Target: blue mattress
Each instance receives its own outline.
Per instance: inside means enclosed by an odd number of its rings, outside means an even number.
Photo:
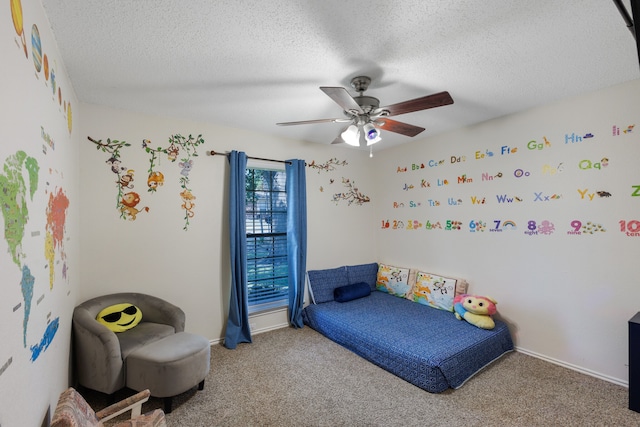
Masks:
[[[514,348],[508,328],[502,321],[495,320],[496,327],[491,330],[480,329],[464,321],[457,320],[452,312],[436,309],[378,291],[373,291],[369,296],[342,303],[333,301],[307,306],[302,313],[305,324],[346,348],[395,375],[429,392],[438,393],[450,388],[458,388],[481,369]]]

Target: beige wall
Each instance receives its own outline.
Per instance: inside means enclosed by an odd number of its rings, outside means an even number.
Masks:
[[[640,79],[619,86],[408,144],[375,157],[378,225],[376,230],[379,261],[464,277],[470,281],[470,292],[494,297],[498,302],[498,311],[510,324],[518,349],[622,384],[628,382],[627,320],[640,310],[640,289],[637,285],[637,260],[640,236],[628,236],[620,231],[619,221],[640,221],[640,196],[633,196],[633,185],[639,186],[640,133],[635,128],[630,134],[622,131],[638,122]],[[433,222],[460,221],[462,225],[459,231],[381,229],[381,220]],[[539,227],[545,219],[553,224],[556,230],[550,235],[528,235],[529,221],[535,221]],[[572,234],[574,221],[603,225],[607,232]],[[498,220],[503,224],[509,219],[517,224],[517,230],[490,231]],[[470,221],[482,221],[488,226],[484,232],[470,232]],[[572,142],[571,135],[585,135],[590,133],[595,137]],[[507,196],[515,201],[499,203],[497,196]],[[586,161],[603,164],[601,168],[589,167]],[[607,191],[611,197],[599,197],[597,191]],[[421,187],[422,179],[431,184],[428,188]],[[403,190],[405,184],[414,185],[415,189]],[[477,200],[487,199],[485,204],[473,204]],[[398,172],[398,167],[408,167],[407,172]],[[411,169],[413,163],[426,168]],[[621,130],[613,136],[615,125]],[[520,168],[523,176],[515,177]]]
[[[307,168],[309,270],[376,260],[468,278],[471,292],[496,297],[501,316],[510,323],[519,350],[622,384],[627,384],[627,320],[638,311],[635,266],[639,238],[619,232],[619,221],[640,221],[633,186],[640,185],[637,164],[639,144],[636,132],[612,136],[613,125],[623,129],[637,121],[639,80],[587,95],[380,152],[370,159],[367,152],[346,148],[292,141],[211,124],[155,117],[77,102],[39,2],[22,0],[27,56],[12,21],[10,7],[0,8],[0,50],[4,63],[0,102],[2,114],[0,161],[4,164],[21,150],[40,165],[34,198],[27,197],[28,216],[19,248],[19,261],[14,263],[11,244],[3,237],[0,254],[0,312],[2,345],[0,349],[0,425],[40,425],[69,381],[69,356],[72,308],[78,303],[99,294],[121,291],[152,293],[181,305],[187,313],[187,329],[217,342],[223,335],[228,301],[229,271],[226,202],[227,167],[225,157],[204,155],[205,151],[244,150],[251,156],[280,159],[301,158],[319,165],[334,158],[348,163],[329,172]],[[165,159],[160,160],[166,183],[155,195],[146,192],[148,157],[141,147],[144,138],[161,147],[173,133],[203,135],[204,141],[189,177],[196,204],[187,232],[179,192],[180,168]],[[133,144],[121,153],[122,165],[135,171],[135,186],[149,210],[132,221],[122,220],[117,209],[115,176],[88,138],[125,140]],[[53,279],[47,256],[47,210],[50,198],[61,190],[69,200],[62,236],[52,252]],[[382,220],[459,221],[461,231],[381,229]],[[42,50],[55,74],[55,83],[35,67],[31,34],[34,23],[39,28]],[[512,220],[518,224],[517,231],[470,233],[468,225],[472,220],[487,222]],[[360,205],[332,201],[332,194],[347,191],[341,179],[349,179],[371,202]],[[256,332],[284,325],[287,316],[282,312],[251,319]],[[604,225],[607,231],[589,235],[567,235],[573,220]],[[529,220],[554,222],[557,231],[550,235],[524,235]],[[60,324],[49,345],[36,354],[32,348],[42,343],[48,325],[57,320]],[[25,297],[21,285],[24,265],[34,278],[33,295]],[[575,144],[564,144],[565,134],[594,133],[595,137]],[[578,166],[582,160],[598,161],[608,157],[607,168],[583,170]],[[529,151],[527,143],[547,136],[552,146]],[[518,204],[498,204],[496,195],[519,196],[524,200]],[[611,192],[612,197],[579,198],[582,190]],[[558,201],[533,201],[537,193],[563,195]],[[565,164],[563,172],[551,175],[543,166]],[[483,181],[482,176],[503,172],[498,181]],[[486,205],[472,204],[471,197],[486,197]],[[494,151],[493,157],[476,158],[476,152]],[[458,184],[456,178],[464,174],[474,182]],[[501,154],[501,146],[518,149],[517,153]],[[531,173],[520,178],[512,174],[517,168]],[[429,161],[445,160],[441,166],[428,168]],[[445,178],[452,183],[440,189],[436,182]],[[28,173],[23,167],[19,173],[28,186]],[[411,170],[416,163],[427,163],[426,169]],[[72,105],[72,125],[70,130],[67,105]],[[438,200],[442,206],[428,207],[428,200]],[[431,183],[431,188],[420,188],[421,179]],[[452,156],[466,161],[451,163]],[[450,205],[450,198],[464,203]],[[410,209],[410,202],[422,204]]]
[[[71,314],[77,301],[80,273],[79,262],[79,137],[77,125],[82,119],[81,110],[67,76],[39,1],[22,0],[22,13],[14,26],[9,1],[0,7],[0,56],[2,60],[2,77],[0,81],[0,112],[2,117],[0,131],[0,196],[2,230],[0,238],[0,422],[2,426],[36,426],[48,419],[47,411],[57,400],[59,393],[68,386]],[[11,164],[19,151],[37,162],[38,168],[31,181],[25,162],[14,168]],[[39,35],[41,50],[40,71],[36,67],[32,36],[35,27]],[[17,215],[10,212],[11,208],[21,204],[26,200],[26,210]],[[10,237],[12,230],[19,230],[17,241]],[[49,67],[46,74],[43,64],[45,56]],[[32,198],[29,189],[32,184],[36,185]],[[15,227],[16,220],[25,226]],[[64,208],[64,199],[68,200],[68,208]],[[26,42],[23,48],[22,33]]]
[[[639,199],[633,196],[633,185],[640,185],[635,166],[639,147],[636,133],[622,131],[634,123],[640,80],[632,82],[555,104],[379,152],[371,160],[365,152],[327,146],[299,143],[208,124],[187,123],[86,105],[82,132],[95,138],[117,138],[137,144],[144,138],[161,141],[172,133],[204,133],[205,149],[220,151],[239,149],[258,157],[299,158],[320,163],[334,157],[350,163],[329,173],[307,168],[309,204],[309,270],[374,260],[464,277],[471,282],[471,292],[496,297],[501,316],[510,323],[519,350],[622,384],[627,382],[626,320],[636,313],[633,259],[639,239],[619,232],[619,222],[640,220],[633,210]],[[225,158],[199,157],[191,175],[198,209],[188,232],[182,231],[176,201],[176,185],[169,177],[162,191],[149,198],[150,213],[133,222],[120,220],[114,211],[113,181],[98,152],[89,142],[81,145],[82,181],[93,184],[82,186],[82,243],[95,249],[82,252],[83,299],[102,292],[104,287],[121,290],[131,286],[175,300],[188,309],[189,327],[215,341],[223,336],[229,282],[225,203]],[[343,177],[352,179],[372,201],[362,206],[331,203],[331,194]],[[381,229],[383,220],[436,222],[461,221],[461,231]],[[287,324],[285,312],[251,319],[255,329],[265,330]],[[525,235],[530,220],[540,224],[545,220],[555,224],[554,234]],[[574,220],[602,225],[607,232],[570,234]],[[496,221],[517,223],[517,230],[489,231]],[[136,170],[144,171],[145,158],[141,149],[130,159]],[[565,144],[565,135],[593,133],[595,137]],[[596,162],[609,158],[607,167],[584,169],[583,159]],[[471,233],[468,225],[472,220],[485,222],[487,231]],[[523,202],[499,203],[497,196],[518,196]],[[590,196],[597,191],[611,192],[611,197]],[[471,198],[487,200],[485,204],[474,204]],[[430,161],[445,161],[437,167],[429,166]],[[425,163],[425,169],[412,169],[412,165]],[[463,174],[472,182],[457,183]],[[619,135],[612,136],[613,125],[620,128]],[[441,202],[439,207],[429,206],[429,200]],[[520,178],[514,175],[519,168],[525,173]],[[502,172],[502,178],[485,178]],[[420,188],[423,179],[432,186]],[[437,186],[445,178],[450,185]]]
[[[133,290],[157,295],[181,306],[187,312],[187,330],[204,335],[214,342],[223,337],[229,297],[229,243],[227,205],[228,162],[224,156],[206,156],[205,151],[225,152],[233,149],[244,151],[250,156],[278,159],[300,158],[309,162],[323,163],[335,157],[348,163],[328,173],[307,167],[308,225],[308,269],[375,260],[374,228],[376,222],[372,202],[361,205],[332,202],[332,193],[343,191],[342,177],[355,181],[362,193],[374,193],[372,164],[367,152],[280,139],[216,125],[149,116],[91,105],[83,105],[82,135],[105,141],[109,138],[128,141],[132,146],[121,151],[122,166],[135,171],[134,189],[142,197],[138,207],[149,206],[149,212],[141,212],[134,221],[122,220],[116,207],[115,175],[105,163],[109,156],[97,150],[94,144],[85,139],[80,145],[82,194],[81,238],[83,250],[81,256],[82,300],[107,292]],[[148,194],[146,182],[149,156],[142,148],[142,139],[152,140],[152,146],[166,147],[169,137],[175,133],[201,135],[206,142],[199,147],[189,177],[195,200],[194,214],[187,231],[183,230],[184,216],[179,195],[180,166],[162,157],[159,162],[166,181],[155,194]],[[286,323],[286,312],[271,316],[260,316],[252,321],[257,329],[268,329]]]

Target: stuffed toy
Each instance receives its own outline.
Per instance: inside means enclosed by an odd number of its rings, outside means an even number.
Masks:
[[[483,329],[493,329],[495,324],[491,316],[496,313],[496,306],[497,302],[492,298],[484,296],[478,296],[465,294],[454,297],[454,309],[455,315],[458,320],[464,319],[469,323]]]

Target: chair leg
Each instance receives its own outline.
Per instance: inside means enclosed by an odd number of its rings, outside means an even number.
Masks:
[[[172,409],[172,397],[165,397],[164,400],[164,412],[167,414],[171,413]],[[198,390],[203,390],[205,381],[204,378],[198,385]]]

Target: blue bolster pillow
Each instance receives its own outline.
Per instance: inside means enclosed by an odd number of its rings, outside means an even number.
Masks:
[[[338,302],[347,302],[356,299],[364,297],[370,295],[371,291],[371,287],[366,283],[358,283],[339,287],[334,289],[334,300]]]

